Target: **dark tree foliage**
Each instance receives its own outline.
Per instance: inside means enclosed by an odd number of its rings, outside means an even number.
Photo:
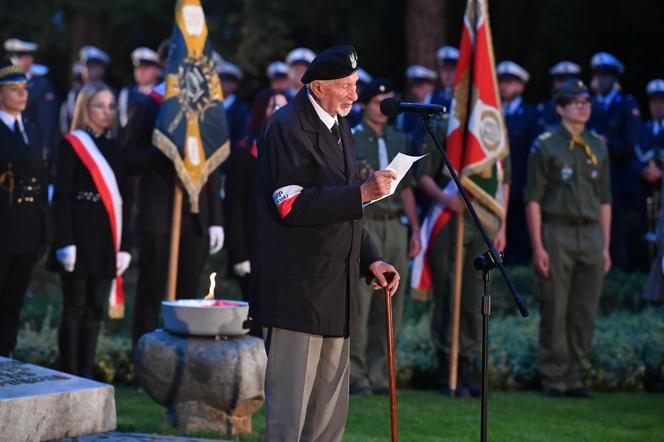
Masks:
[[[244,70],[245,78],[242,95],[249,96],[266,84],[264,72],[269,61],[282,58],[294,46],[308,46],[317,52],[332,44],[353,43],[359,51],[361,64],[372,74],[389,76],[401,87],[407,59],[431,65],[431,57],[421,60],[408,54],[407,38],[431,40],[426,46],[436,46],[441,35],[406,35],[407,0],[337,0],[333,2],[317,0],[202,0],[208,22],[210,39],[215,49]],[[626,71],[621,81],[623,87],[643,101],[645,84],[651,79],[664,76],[664,56],[662,30],[664,19],[664,3],[660,0],[489,0],[496,61],[511,59],[520,63],[530,71],[532,78],[526,96],[533,101],[545,100],[551,92],[547,69],[562,58],[575,61],[584,67],[584,80],[589,78],[589,58],[598,50],[610,51],[625,63]],[[0,40],[12,36],[37,41],[40,45],[37,61],[51,67],[51,75],[61,95],[68,89],[71,66],[82,44],[94,44],[109,52],[114,61],[107,80],[116,87],[132,82],[129,52],[140,45],[156,48],[172,31],[174,0],[0,0]],[[442,6],[446,16],[441,24],[444,40],[453,45],[458,44],[466,0],[431,0],[431,9]],[[427,7],[427,2],[420,0],[416,4]]]

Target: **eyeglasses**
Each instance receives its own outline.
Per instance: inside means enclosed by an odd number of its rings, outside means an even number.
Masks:
[[[588,100],[583,100],[585,101],[573,101],[569,103],[568,102],[568,106],[578,109],[590,108],[592,106],[592,102]]]
[[[107,106],[103,104],[99,103],[91,103],[90,106],[91,108],[102,111],[106,110],[110,112],[115,112],[116,108],[117,107],[113,104]]]

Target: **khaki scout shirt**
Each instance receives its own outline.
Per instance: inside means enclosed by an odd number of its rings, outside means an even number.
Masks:
[[[422,155],[429,154],[421,160],[415,176],[418,180],[425,175],[431,177],[442,190],[451,179],[445,172],[445,165],[441,153],[431,137],[427,135],[422,150]],[[438,135],[444,146],[447,150],[446,142],[449,116],[445,113],[442,117],[435,120],[434,130]],[[503,180],[502,184],[511,184],[511,163],[509,155],[503,159]]]
[[[581,136],[598,160],[595,166],[581,145],[577,144],[570,148],[572,136],[562,125],[554,132],[545,132],[535,141],[528,160],[527,183],[525,190],[525,200],[539,202],[543,216],[550,215],[599,221],[601,204],[611,204],[610,182],[608,153],[606,144],[596,133],[586,130]]]
[[[358,171],[362,179],[366,179],[370,171],[380,170],[378,137],[374,130],[363,122],[353,128],[353,134],[356,146]],[[402,211],[403,207],[401,199],[399,195],[405,188],[414,187],[415,182],[411,173],[409,171],[400,183],[395,193],[391,196],[370,205],[365,208],[365,214],[378,213],[394,214]],[[387,152],[387,157],[388,164],[400,152],[407,153],[408,143],[405,133],[390,126],[386,126],[383,135]]]

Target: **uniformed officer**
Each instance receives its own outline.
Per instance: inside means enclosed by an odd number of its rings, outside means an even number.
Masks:
[[[540,300],[539,369],[544,394],[551,397],[567,396],[584,398],[590,395],[584,384],[590,368],[591,346],[595,319],[604,275],[612,265],[609,250],[611,215],[611,199],[608,149],[601,136],[585,128],[590,117],[591,103],[587,87],[579,80],[570,80],[556,89],[557,110],[561,117],[561,125],[556,131],[543,133],[535,142],[529,158],[526,194],[528,227],[533,247],[533,264],[538,277],[536,288]]]
[[[438,74],[441,86],[433,92],[431,103],[445,106],[449,108],[453,97],[454,79],[459,56],[459,50],[455,47],[444,45],[437,51],[438,69]]]
[[[56,94],[52,84],[48,77],[48,67],[34,63],[34,54],[39,49],[36,43],[10,38],[4,42],[4,48],[9,59],[15,64],[19,65],[26,74],[28,81],[28,105],[23,113],[23,117],[38,124],[42,131],[43,139],[41,143],[44,155],[51,164],[53,160],[52,149],[55,141],[59,106]]]
[[[358,68],[358,79],[356,87],[357,91],[358,97],[361,96],[364,90],[373,79],[371,75],[365,70],[361,68]],[[360,124],[363,118],[363,106],[359,103],[354,103],[351,111],[347,117],[347,119],[351,127],[355,127],[356,125]]]
[[[642,130],[639,107],[634,97],[621,91],[617,78],[624,72],[624,65],[611,54],[601,52],[594,55],[590,61],[593,72],[592,86],[594,90],[592,112],[588,127],[603,137],[608,147],[611,166],[612,218],[611,245],[611,255],[615,267],[625,269],[635,261],[631,259],[629,243],[630,232],[628,228],[629,222],[639,217],[635,202],[637,179],[634,175],[632,168],[635,157],[635,148],[639,141]]]
[[[357,175],[355,146],[346,118],[356,98],[357,54],[352,46],[335,46],[320,53],[309,66],[302,80],[306,85],[291,102],[272,116],[258,160],[257,207],[258,224],[254,289],[256,301],[251,307],[254,315],[265,328],[266,346],[268,357],[265,387],[267,401],[266,441],[342,441],[346,419],[349,387],[349,337],[360,278],[372,276],[392,294],[398,289],[399,276],[395,268],[381,260],[367,232],[362,228],[363,204],[387,194],[395,175],[392,171],[376,171],[364,184]],[[385,273],[395,273],[392,282],[387,282]]]
[[[173,196],[176,180],[174,165],[152,143],[152,134],[161,103],[160,92],[165,90],[163,82],[155,87],[154,93],[137,99],[129,113],[129,120],[124,133],[123,143],[126,149],[131,172],[139,174],[137,201],[136,230],[139,248],[138,273],[132,328],[132,341],[134,345],[143,334],[150,332],[158,327],[160,306],[166,291],[166,275],[168,271],[169,247],[173,207]],[[224,238],[222,201],[220,197],[221,179],[217,172],[209,175],[206,189],[200,192],[199,210],[197,214],[192,213],[188,198],[183,199],[177,285],[176,294],[183,296],[199,292],[200,277],[208,256],[219,252],[223,246]],[[162,65],[167,65],[169,43],[162,43],[158,52]]]
[[[285,62],[281,61],[272,61],[266,69],[266,75],[270,83],[270,88],[276,92],[283,94],[287,91],[289,86],[288,73],[288,66]]]
[[[549,69],[549,73],[552,83],[552,91],[561,84],[570,79],[580,79],[581,67],[577,64],[573,62],[564,60],[557,63]],[[538,123],[545,131],[553,131],[560,125],[560,118],[556,110],[556,105],[555,100],[552,96],[550,100],[540,103],[537,108],[539,114]]]
[[[525,207],[523,197],[526,178],[527,161],[531,145],[536,137],[543,131],[537,121],[537,111],[534,105],[527,102],[523,99],[523,93],[530,77],[529,73],[521,66],[511,61],[503,61],[497,65],[496,70],[503,111],[509,139],[512,176],[512,181],[510,186],[509,211],[507,215],[507,238],[506,261],[512,264],[527,264],[530,259],[530,242],[524,233],[527,229],[525,217]]]
[[[351,330],[350,369],[350,392],[357,395],[388,394],[388,383],[385,324],[385,308],[383,299],[375,295],[369,286],[361,284],[359,293],[356,326]],[[400,184],[394,195],[364,208],[363,226],[370,235],[381,256],[395,267],[400,274],[407,274],[407,258],[416,256],[420,248],[420,229],[412,187],[415,183],[410,173]],[[358,99],[364,111],[363,122],[353,128],[353,135],[356,143],[358,168],[361,178],[366,178],[375,170],[384,170],[397,153],[407,150],[407,140],[405,134],[387,125],[388,118],[379,110],[382,99],[395,96],[390,83],[386,78],[377,78],[369,83]],[[399,289],[393,298],[393,308],[395,341],[401,324],[404,298],[403,290]],[[407,227],[400,219],[405,214],[411,227],[409,240]]]
[[[428,135],[422,149],[422,154],[427,154],[416,174],[419,187],[435,202],[440,203],[452,211],[453,215],[430,246],[428,251],[432,277],[433,293],[433,305],[431,327],[432,340],[435,348],[439,366],[438,377],[441,393],[449,396],[450,336],[454,279],[457,216],[464,216],[463,261],[459,347],[459,383],[455,393],[457,397],[479,397],[481,391],[476,379],[476,365],[481,353],[481,312],[482,274],[473,267],[473,259],[486,251],[486,245],[468,213],[464,212],[465,206],[457,192],[447,190],[450,179],[445,173],[445,166],[440,152]],[[509,157],[502,159],[503,179],[502,193],[508,196],[511,170]],[[444,114],[443,118],[436,120],[436,131],[442,141],[446,139],[449,114]],[[493,239],[495,247],[500,251],[504,250],[506,242],[506,232],[504,223]],[[503,206],[507,214],[506,201],[502,201]]]
[[[8,61],[0,61],[0,335],[0,356],[10,357],[15,348],[21,307],[28,285],[33,267],[49,238],[48,202],[47,198],[48,170],[42,155],[42,135],[38,125],[23,118],[22,113],[26,108],[28,100],[27,78],[21,68]]]
[[[81,66],[81,77],[83,85],[94,82],[103,82],[108,68],[111,62],[110,56],[102,50],[94,46],[88,45],[82,47],[79,51],[79,62]],[[73,116],[75,106],[76,98],[80,89],[73,85],[72,89],[68,92],[66,100],[62,104],[60,110],[60,131],[62,135],[67,134],[70,130],[71,123]]]
[[[430,103],[435,86],[437,75],[435,71],[424,66],[418,65],[412,65],[407,68],[406,73],[407,85],[408,91],[406,95],[407,100],[418,103]],[[409,145],[409,154],[414,155],[419,155],[425,134],[425,130],[417,113],[403,113],[397,116],[395,125],[400,130],[404,131],[408,137]]]
[[[644,244],[648,248],[641,247],[640,257],[644,258],[648,255],[648,266],[654,258],[655,250],[657,217],[659,213],[659,206],[662,172],[664,165],[664,79],[654,79],[646,85],[646,93],[648,97],[651,119],[644,123],[641,139],[636,148],[635,170],[640,176],[637,198],[637,202],[641,215],[641,225],[648,226]]]
[[[251,113],[248,104],[238,98],[236,94],[243,77],[243,73],[239,67],[225,60],[217,69],[221,82],[224,99],[223,103],[229,127],[231,145],[235,144],[246,135],[247,124]]]
[[[160,82],[160,78],[162,73],[162,66],[160,62],[158,54],[152,49],[145,47],[137,47],[131,54],[131,59],[134,70],[133,70],[135,85],[122,88],[118,96],[118,118],[120,126],[123,128],[127,125],[129,108],[140,94],[147,95],[151,93],[156,85]]]
[[[303,86],[301,79],[308,67],[315,57],[316,55],[313,51],[307,48],[300,47],[294,49],[287,54],[286,58],[286,62],[288,66],[288,76],[290,85],[287,91],[287,97],[289,100],[295,96]]]

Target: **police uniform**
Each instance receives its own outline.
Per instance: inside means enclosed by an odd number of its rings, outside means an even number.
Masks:
[[[536,288],[540,301],[541,318],[539,334],[539,369],[542,385],[546,393],[557,397],[565,392],[573,395],[584,391],[584,382],[590,367],[592,334],[602,286],[604,266],[603,250],[604,242],[600,220],[601,206],[611,203],[608,149],[600,136],[586,129],[579,137],[574,137],[561,125],[556,131],[543,133],[535,142],[528,163],[528,176],[525,196],[526,202],[536,202],[540,204],[542,245],[549,255],[549,274],[547,278],[538,277]],[[586,87],[579,80],[573,80],[560,86],[558,94],[559,100],[588,95]]]
[[[532,104],[525,102],[522,96],[518,96],[510,102],[503,102],[503,111],[509,139],[512,176],[510,191],[509,206],[507,216],[507,247],[505,253],[507,262],[514,264],[528,264],[530,260],[530,244],[528,236],[523,233],[527,231],[525,215],[525,206],[523,197],[526,178],[527,161],[532,144],[536,137],[543,131],[537,120],[537,110]],[[525,84],[529,81],[529,74],[522,66],[510,61],[503,61],[497,65],[496,71],[499,80],[506,78],[515,78]]]
[[[231,145],[234,145],[246,135],[247,125],[250,117],[251,111],[248,104],[242,101],[234,93],[224,97],[223,105],[226,112],[226,117],[229,125],[230,139]],[[225,60],[218,69],[218,73],[222,81],[230,81],[241,82],[243,75],[241,70],[235,65]]]
[[[289,68],[289,79],[292,75],[291,69],[297,65],[304,66],[309,66],[316,56],[316,54],[310,49],[302,47],[298,47],[289,52],[286,57],[286,62]],[[298,91],[292,84],[286,92],[286,96],[289,101],[294,98]]]
[[[418,114],[411,112],[398,114],[395,123],[396,128],[406,133],[409,144],[408,154],[416,156],[420,154],[422,144],[424,141],[426,130],[423,125]],[[437,76],[435,71],[420,65],[412,65],[407,68],[406,73],[407,80],[412,84],[427,82],[435,84]],[[424,103],[431,103],[431,96],[424,98]]]
[[[445,45],[440,48],[436,53],[439,65],[441,67],[447,66],[456,68],[459,56],[459,49]],[[431,102],[433,104],[437,104],[442,105],[449,109],[450,107],[454,92],[453,89],[447,89],[444,85],[434,91],[432,95]]]
[[[129,110],[137,98],[142,95],[149,95],[156,84],[142,86],[136,85],[122,88],[118,96],[118,119],[119,123],[122,128],[126,127],[128,120],[128,116]],[[152,49],[144,47],[140,47],[132,51],[131,58],[133,67],[137,68],[141,66],[154,66],[161,68],[160,60],[157,53]]]
[[[611,256],[616,268],[626,269],[631,257],[628,253],[629,249],[629,233],[628,224],[635,214],[636,210],[634,202],[637,180],[632,170],[636,146],[639,142],[642,129],[639,106],[634,97],[621,91],[616,83],[613,88],[604,96],[597,94],[593,97],[591,118],[587,126],[607,139],[607,143],[611,165],[611,191],[613,199],[612,209]],[[599,53],[592,56],[591,65],[595,73],[606,74],[616,77],[623,73],[624,67],[615,57],[606,53]]]
[[[274,83],[280,80],[284,86],[288,78],[288,66],[285,62],[281,61],[273,61],[267,66],[266,71],[266,75],[270,82],[270,87],[278,93],[285,94],[287,88],[286,86],[277,88]]]
[[[473,259],[486,251],[486,246],[469,213],[464,211],[463,264],[459,345],[459,376],[460,384],[457,390],[457,395],[462,396],[468,395],[479,396],[480,390],[474,376],[476,362],[479,358],[481,350],[481,296],[483,284],[481,272],[476,271],[473,265]],[[441,392],[448,393],[449,386],[450,329],[451,325],[454,278],[457,215],[454,214],[429,247],[428,253],[432,276],[433,300],[431,334],[438,361],[439,369],[438,374]],[[445,175],[445,166],[440,152],[431,138],[427,136],[422,153],[427,154],[416,174],[418,181],[424,176],[430,176],[441,189],[445,189],[451,179]],[[442,141],[446,139],[449,115],[445,114],[437,123],[436,130]],[[504,172],[503,183],[509,185],[511,172],[509,156],[503,159]]]
[[[356,151],[349,125],[345,119],[327,114],[304,87],[290,103],[272,116],[265,135],[265,144],[258,161],[257,204],[258,225],[255,274],[253,280],[256,302],[251,306],[253,314],[266,329],[266,343],[268,358],[266,377],[266,441],[342,441],[348,405],[349,345],[348,340],[360,278],[368,274],[370,264],[379,260],[377,251],[360,221],[363,214],[360,182],[356,167]],[[302,79],[305,85],[312,81],[347,77],[357,70],[357,54],[352,46],[335,46],[324,51],[311,63]]]
[[[64,139],[59,146],[56,164],[56,177],[54,193],[54,218],[55,232],[52,253],[49,262],[49,268],[60,273],[62,281],[63,305],[58,334],[61,370],[88,378],[92,378],[96,348],[105,302],[116,274],[118,260],[108,214],[92,176],[68,140]],[[90,137],[109,166],[116,181],[122,198],[126,201],[128,191],[125,160],[122,145],[105,134],[95,134],[89,130]],[[120,249],[126,253],[130,250],[128,239],[128,223],[129,205],[122,205],[122,233]],[[64,248],[75,246],[75,264],[72,271],[66,271],[57,256]]]
[[[79,51],[79,62],[73,66],[75,76],[78,69],[83,76],[83,71],[88,63],[98,63],[108,67],[111,62],[110,56],[102,50],[94,46],[89,45],[82,47]],[[75,86],[68,92],[65,100],[60,107],[59,126],[62,135],[69,133],[75,109],[76,99],[81,87]]]
[[[384,300],[369,286],[361,284],[357,301],[356,318],[356,326],[351,330],[350,363],[350,382],[351,394],[378,393],[385,393],[388,389],[387,356],[387,343],[385,330],[385,311]],[[407,275],[408,230],[401,220],[403,209],[400,194],[403,190],[414,186],[413,178],[409,173],[400,184],[394,195],[374,203],[365,208],[362,224],[371,237],[380,255],[394,266],[400,274]],[[407,140],[404,133],[390,126],[385,126],[383,134],[379,135],[364,121],[352,129],[357,153],[357,166],[361,177],[367,177],[373,170],[384,170],[392,159],[400,152],[407,150]],[[391,92],[392,88],[386,79],[378,78],[369,84],[367,88],[359,97],[360,102],[367,103],[377,95]],[[401,324],[404,299],[402,287],[392,297],[395,340]]]
[[[554,131],[560,124],[560,117],[556,110],[555,100],[553,97],[549,100],[541,103],[537,105],[538,117],[538,124],[542,127],[543,131]],[[581,73],[581,67],[577,64],[573,62],[564,60],[557,63],[549,69],[549,74],[552,80],[553,87],[570,79],[578,79]]]
[[[50,236],[49,210],[47,197],[48,177],[47,165],[42,157],[42,146],[43,136],[38,125],[25,119],[19,114],[16,118],[4,112],[0,112],[0,208],[0,291],[0,356],[10,356],[15,349],[21,307],[28,285],[33,267]],[[10,62],[4,60],[0,65],[0,87],[10,84],[27,82],[25,76],[18,66],[12,66]]]
[[[37,123],[41,129],[43,138],[41,142],[44,156],[51,163],[53,159],[53,143],[55,143],[58,114],[58,101],[52,84],[47,76],[49,69],[45,66],[32,63],[31,70],[25,74],[28,80],[28,101],[26,109],[22,114],[25,119]],[[13,38],[4,41],[4,48],[8,57],[14,64],[18,64],[18,58],[24,55],[32,55],[38,50],[38,44]]]
[[[169,247],[172,220],[173,194],[176,178],[173,164],[151,143],[154,126],[160,106],[158,96],[154,94],[138,99],[130,111],[128,124],[125,130],[124,143],[127,153],[130,172],[139,175],[138,194],[136,200],[138,209],[136,223],[139,251],[139,272],[136,290],[132,331],[134,345],[141,336],[157,328],[161,302],[166,294],[166,275],[168,271]],[[222,201],[220,197],[221,179],[219,174],[211,173],[206,186],[200,193],[199,213],[192,214],[188,199],[183,199],[181,233],[176,294],[185,297],[192,297],[199,293],[200,276],[208,256],[210,242],[209,227],[223,225]],[[156,91],[162,90],[158,84]]]

